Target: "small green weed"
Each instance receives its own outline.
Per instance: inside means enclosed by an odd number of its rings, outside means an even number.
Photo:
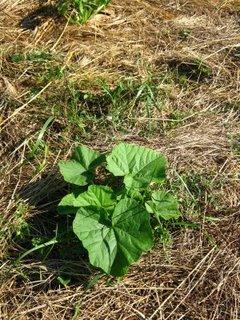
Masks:
[[[169,62],[169,66],[175,75],[175,76],[179,81],[181,84],[185,85],[190,81],[202,81],[202,80],[211,78],[211,77],[213,73],[212,68],[199,59],[194,59],[190,61],[181,61],[177,59],[174,59]]]
[[[26,221],[26,216],[28,209],[28,205],[23,202],[20,202],[17,207],[14,218],[14,230],[13,230],[16,236],[21,238],[25,236],[28,232],[28,225]]]
[[[46,149],[46,146],[43,139],[46,132],[48,128],[54,119],[53,117],[49,117],[46,121],[41,129],[38,133],[37,138],[36,136],[36,141],[32,143],[29,143],[30,152],[28,155],[28,159],[31,159],[35,157],[41,149]]]
[[[240,156],[240,134],[235,134],[237,135],[233,135],[230,139],[230,141],[233,153],[237,156]]]
[[[18,63],[20,63],[24,61],[36,62],[41,63],[41,62],[50,61],[53,59],[52,54],[47,52],[41,51],[34,51],[36,52],[26,53],[15,53],[12,55],[10,57],[11,62]]]
[[[65,75],[65,71],[61,66],[57,65],[55,66],[47,65],[41,75],[38,76],[37,82],[42,85],[46,84],[51,81],[56,80],[62,80]]]
[[[181,207],[184,212],[186,217],[200,217],[206,209],[213,211],[217,211],[223,209],[222,205],[219,200],[218,195],[213,191],[219,189],[225,183],[223,179],[215,180],[214,182],[214,175],[211,174],[205,175],[201,173],[191,171],[188,173],[176,174],[173,180],[167,182],[167,186],[166,187],[171,189],[178,197]]]
[[[178,109],[174,109],[169,115],[169,121],[167,121],[165,126],[165,130],[170,130],[174,128],[178,127],[184,124],[184,123],[192,114],[193,113],[192,110],[186,110],[182,111]]]
[[[179,37],[183,40],[187,40],[191,34],[193,32],[189,29],[184,29],[179,32]]]
[[[165,95],[158,89],[157,80],[151,78],[142,82],[129,79],[125,79],[121,81],[113,88],[107,84],[102,82],[98,83],[99,89],[95,92],[81,91],[76,89],[73,85],[69,85],[65,95],[68,99],[66,108],[57,109],[55,112],[62,113],[64,112],[69,121],[68,124],[72,124],[86,134],[89,132],[89,126],[91,134],[93,127],[101,132],[108,130],[118,130],[126,134],[137,125],[141,126],[141,131],[138,135],[145,134],[143,135],[154,133],[161,130],[162,126],[159,126],[159,122],[154,118],[156,113],[160,115],[160,111],[164,103]]]

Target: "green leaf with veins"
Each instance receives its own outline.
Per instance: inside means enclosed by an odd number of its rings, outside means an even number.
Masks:
[[[170,194],[166,192],[162,191],[156,191],[152,193],[151,201],[147,201],[145,204],[146,208],[149,213],[153,213],[157,215],[156,216],[165,220],[173,219],[177,219],[180,217],[179,204],[176,198]]]
[[[69,194],[62,198],[62,199],[58,206],[58,212],[61,214],[67,214],[76,213],[79,207],[94,206],[107,209],[105,210],[113,210],[115,204],[116,204],[117,200],[115,195],[110,187],[98,185],[90,185],[87,191],[83,192],[76,196],[74,193]]]
[[[70,193],[63,197],[59,204],[58,205],[58,212],[61,214],[76,214],[76,212],[78,208],[74,208],[74,205],[75,197],[73,193]]]
[[[136,200],[125,198],[118,202],[111,216],[105,209],[94,206],[83,207],[78,210],[73,225],[73,230],[88,251],[91,264],[102,269],[108,274],[121,276],[125,274],[130,264],[138,260],[142,252],[149,250],[153,244],[153,238],[152,231],[149,220],[149,213]]]
[[[116,176],[124,176],[124,182],[127,189],[136,188],[145,188],[152,182],[161,182],[165,178],[166,162],[165,157],[161,154],[151,149],[144,147],[138,146],[130,144],[121,143],[115,147],[114,147],[110,155],[106,158],[108,170]]]
[[[65,181],[79,186],[83,186],[87,184],[92,181],[93,177],[93,171],[98,165],[104,161],[104,157],[98,152],[92,150],[85,146],[81,146],[76,148],[75,152],[71,160],[64,161],[60,161],[59,165],[60,171],[63,176]]]
[[[81,207],[92,206],[101,207],[107,209],[113,209],[113,207],[116,203],[116,197],[110,187],[98,185],[91,185],[86,192],[84,192],[77,196],[73,203],[75,207]]]

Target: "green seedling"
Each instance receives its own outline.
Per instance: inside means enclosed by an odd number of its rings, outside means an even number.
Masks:
[[[71,160],[61,161],[59,167],[65,181],[73,185],[72,191],[63,198],[59,204],[58,209],[60,214],[75,215],[73,223],[73,230],[88,252],[91,265],[101,269],[107,274],[120,277],[126,273],[130,265],[138,260],[143,252],[147,252],[152,248],[154,241],[153,236],[157,226],[163,226],[180,217],[178,202],[170,193],[163,189],[163,182],[166,177],[166,169],[167,161],[163,155],[151,149],[131,144],[121,143],[114,147],[110,154],[104,155],[85,146],[77,147]],[[99,179],[96,168],[100,166],[106,166],[106,177]],[[96,184],[95,181],[103,181],[102,184]]]

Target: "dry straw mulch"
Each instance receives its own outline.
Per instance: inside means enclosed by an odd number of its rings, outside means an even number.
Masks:
[[[240,80],[240,5],[238,1],[203,0],[199,1],[113,0],[105,13],[97,15],[84,26],[70,25],[50,11],[44,14],[36,15],[39,5],[52,6],[52,1],[2,0],[0,4],[0,44],[2,60],[0,65],[1,123],[1,197],[0,202],[3,219],[0,242],[2,262],[1,267],[0,318],[6,320],[59,319],[110,319],[137,320],[141,319],[236,320],[240,318],[240,265],[239,250],[240,244],[239,159],[232,150],[233,140],[239,135]],[[190,64],[197,60],[204,61],[212,70],[211,78],[203,82],[200,78],[186,90],[172,83],[162,83],[159,88],[165,95],[165,107],[161,114],[157,113],[151,116],[166,129],[173,109],[187,114],[182,124],[165,130],[164,136],[157,134],[150,139],[139,137],[138,131],[148,119],[139,115],[134,132],[125,135],[112,129],[107,137],[98,132],[88,143],[99,148],[106,149],[111,141],[110,136],[115,135],[117,139],[139,143],[153,147],[165,153],[169,159],[170,180],[190,172],[209,178],[210,186],[203,186],[201,198],[197,200],[202,215],[195,217],[189,215],[190,208],[183,213],[185,219],[197,224],[199,228],[174,230],[171,244],[166,247],[159,244],[141,259],[140,263],[132,267],[128,275],[119,283],[108,284],[104,277],[92,288],[87,290],[81,285],[72,285],[65,288],[53,284],[61,260],[50,260],[47,265],[39,262],[28,260],[20,265],[13,265],[7,254],[9,249],[18,252],[21,248],[11,240],[15,222],[14,214],[19,203],[19,191],[27,185],[42,179],[42,184],[30,190],[31,195],[40,192],[43,187],[55,185],[50,181],[55,174],[46,177],[42,172],[36,174],[34,166],[25,162],[26,145],[22,142],[32,136],[39,127],[39,120],[49,114],[49,110],[42,110],[37,98],[46,97],[53,91],[64,87],[64,83],[51,81],[29,100],[26,96],[36,76],[34,67],[15,64],[8,57],[15,52],[29,53],[35,50],[44,50],[54,53],[61,60],[63,69],[69,69],[68,78],[81,86],[83,82],[93,83],[100,77],[106,80],[113,88],[121,78],[146,79],[148,67],[153,73],[164,74],[181,63]],[[60,140],[56,128],[56,134],[48,137],[48,141],[60,151],[50,154],[46,170],[51,172],[59,159],[67,155],[74,142],[70,134]],[[36,217],[45,210],[44,205],[40,209],[30,204],[24,218]],[[195,197],[183,180],[183,187],[179,192],[180,198]],[[178,35],[185,30],[191,30],[186,42]],[[96,91],[93,85],[89,90]],[[208,216],[216,218],[209,221]],[[214,198],[214,203],[208,200]]]

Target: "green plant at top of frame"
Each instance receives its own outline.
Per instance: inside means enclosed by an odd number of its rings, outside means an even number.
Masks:
[[[57,5],[58,12],[65,17],[71,22],[74,23],[83,24],[88,21],[89,18],[93,15],[99,12],[105,8],[111,0],[59,0],[59,1]]]

